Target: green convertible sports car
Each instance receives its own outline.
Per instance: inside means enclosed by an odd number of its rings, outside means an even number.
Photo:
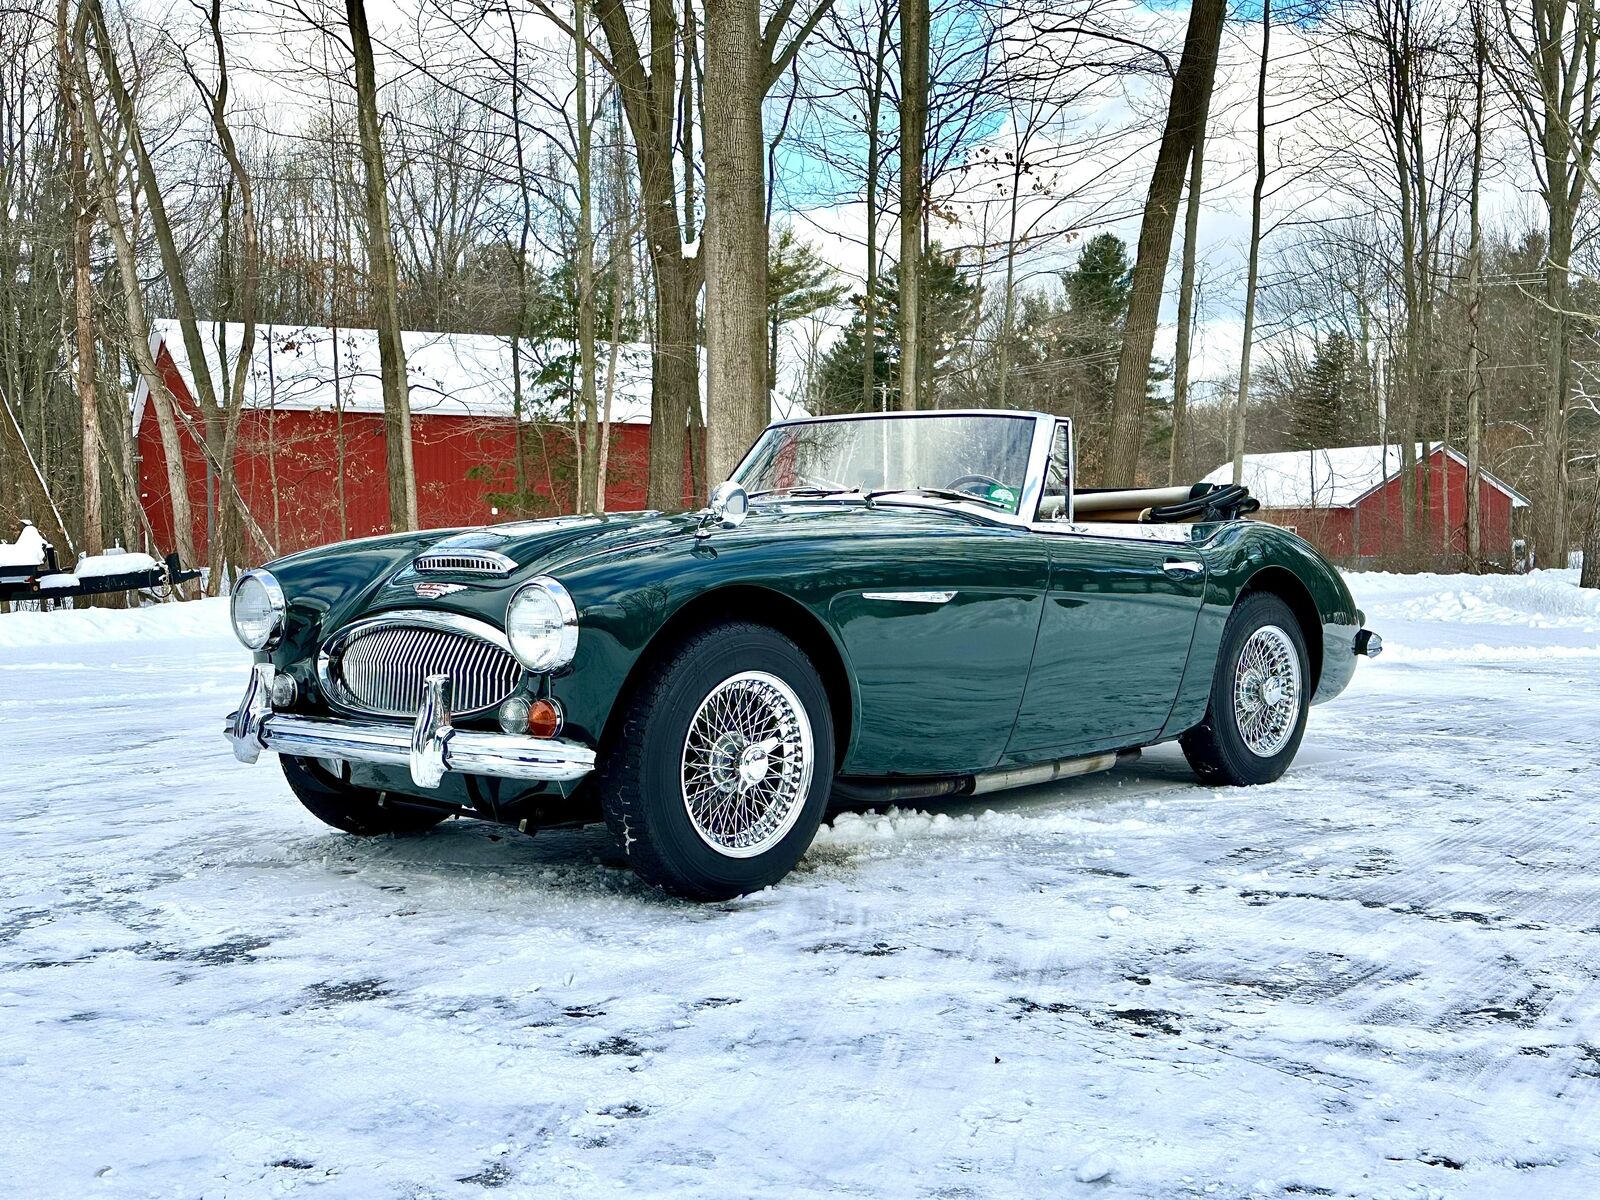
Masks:
[[[1071,422],[1038,413],[942,411],[797,420],[771,425],[703,512],[609,514],[370,538],[291,555],[243,576],[233,595],[233,626],[257,661],[227,732],[241,761],[274,750],[293,791],[319,819],[356,835],[417,831],[462,814],[530,829],[605,821],[641,877],[680,896],[722,899],[773,884],[793,868],[810,845],[832,795],[857,803],[968,796],[1105,769],[1144,746],[1175,739],[1206,783],[1253,784],[1277,779],[1296,755],[1310,706],[1345,689],[1359,657],[1381,650],[1337,572],[1293,532],[1242,518],[1257,507],[1242,488],[1206,486],[1114,491],[1075,488]]]

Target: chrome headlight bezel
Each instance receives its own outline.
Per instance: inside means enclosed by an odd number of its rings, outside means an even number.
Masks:
[[[554,578],[542,575],[526,583],[511,596],[506,609],[505,632],[512,654],[529,671],[543,674],[558,670],[570,664],[575,656],[580,632],[576,606],[566,588]],[[545,606],[537,630],[517,629],[518,608],[526,609],[533,605]]]
[[[245,571],[235,583],[230,600],[230,620],[237,638],[245,647],[254,651],[268,651],[281,643],[286,627],[286,596],[280,584],[270,572],[263,569]],[[270,623],[264,636],[257,640],[247,637],[239,624],[239,600],[254,586],[258,586],[263,590],[270,616]]]

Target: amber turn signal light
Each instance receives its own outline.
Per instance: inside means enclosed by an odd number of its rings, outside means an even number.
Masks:
[[[554,701],[547,699],[538,699],[531,704],[528,714],[527,725],[528,732],[534,736],[542,738],[554,738],[560,733],[564,723],[564,718],[560,706]]]

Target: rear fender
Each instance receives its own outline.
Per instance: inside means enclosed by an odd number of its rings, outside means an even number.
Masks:
[[[1297,615],[1308,648],[1313,685],[1312,704],[1320,704],[1341,694],[1353,676],[1356,660],[1352,641],[1364,620],[1339,572],[1310,545],[1289,531],[1263,522],[1243,521],[1229,523],[1201,549],[1208,568],[1207,585],[1185,674],[1171,715],[1160,736],[1166,741],[1204,720],[1226,623],[1239,599],[1249,591],[1266,591],[1281,597]]]

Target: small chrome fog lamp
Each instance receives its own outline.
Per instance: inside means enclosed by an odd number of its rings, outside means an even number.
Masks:
[[[519,696],[513,696],[500,705],[497,716],[500,729],[508,735],[525,735],[528,730],[528,720],[531,706],[529,700]]]
[[[274,710],[286,710],[292,708],[298,698],[298,685],[295,677],[287,672],[279,672],[274,677],[271,688],[271,700]]]

